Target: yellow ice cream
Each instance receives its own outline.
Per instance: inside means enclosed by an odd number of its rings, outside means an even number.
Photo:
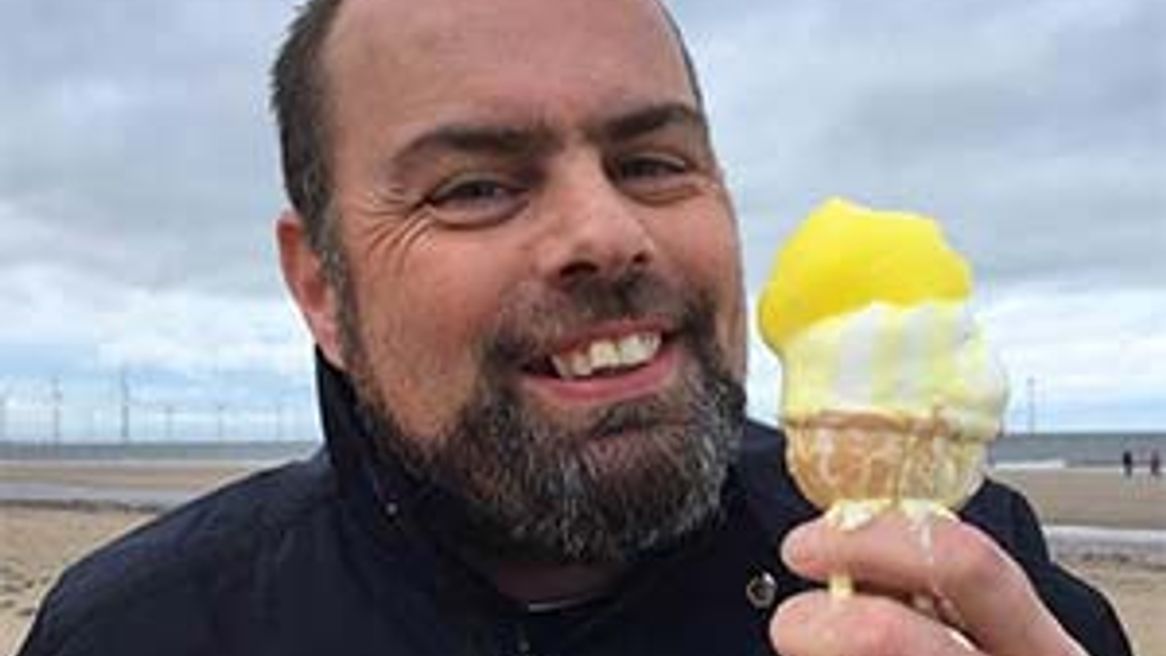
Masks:
[[[875,211],[833,198],[811,214],[779,253],[759,305],[761,335],[783,362],[781,417],[787,438],[786,461],[804,496],[827,512],[828,519],[845,530],[855,528],[876,514],[895,507],[920,520],[926,536],[926,516],[947,513],[970,495],[980,483],[985,444],[999,433],[1006,396],[1005,376],[972,317],[967,304],[973,283],[967,262],[947,244],[937,224],[929,218],[905,213]],[[831,594],[839,598],[853,592],[849,572],[834,572],[830,577]]]
[[[804,419],[826,410],[876,412],[899,418],[922,417],[945,420],[955,439],[991,440],[999,431],[1006,391],[1004,375],[972,317],[968,305],[972,284],[969,266],[946,242],[937,224],[928,218],[900,212],[880,212],[835,199],[824,204],[803,223],[778,255],[759,304],[760,326],[765,342],[778,353],[783,363],[782,417],[788,420]]]
[[[836,198],[828,201],[809,216],[779,254],[761,300],[760,318],[763,334],[769,346],[779,351],[799,332],[828,317],[842,315],[877,301],[902,307],[933,300],[964,301],[971,293],[971,275],[967,263],[946,244],[937,225],[924,217],[898,212],[877,212]]]

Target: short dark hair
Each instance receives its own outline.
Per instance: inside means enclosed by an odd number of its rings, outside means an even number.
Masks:
[[[271,103],[278,125],[284,186],[292,207],[301,215],[310,246],[327,259],[326,266],[339,258],[329,220],[332,191],[329,121],[329,98],[322,54],[326,39],[343,0],[307,0],[290,26],[272,69],[272,86]],[[695,68],[682,33],[662,0],[657,0],[679,45],[691,87],[698,104],[704,104]]]
[[[276,117],[280,142],[283,182],[289,201],[302,218],[310,245],[318,252],[326,250],[330,239],[326,222],[331,200],[331,175],[332,157],[330,151],[328,92],[322,54],[325,41],[343,0],[307,0],[290,26],[272,69],[271,105]]]

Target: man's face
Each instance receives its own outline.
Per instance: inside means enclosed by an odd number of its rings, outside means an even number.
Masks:
[[[744,366],[744,315],[735,222],[679,50],[658,8],[648,1],[442,0],[425,4],[351,0],[338,17],[325,51],[334,151],[334,198],[347,275],[344,363],[396,452],[465,499],[480,529],[508,533],[496,539],[498,549],[526,541],[532,556],[566,559],[605,559],[661,541],[702,521],[711,509],[740,425],[740,382]],[[600,532],[632,531],[598,546]]]

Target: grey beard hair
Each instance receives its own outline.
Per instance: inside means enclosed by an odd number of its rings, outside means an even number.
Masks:
[[[508,382],[516,357],[539,342],[502,327],[484,341],[481,374],[473,397],[462,407],[452,428],[439,435],[409,435],[387,406],[368,363],[358,327],[358,313],[347,276],[341,273],[339,320],[346,362],[358,396],[362,421],[385,455],[397,458],[430,492],[423,512],[414,517],[445,544],[486,557],[553,563],[619,563],[678,540],[712,521],[718,515],[722,488],[739,445],[744,421],[744,391],[729,371],[716,343],[711,300],[700,298],[683,305],[676,299],[671,306],[681,328],[679,338],[694,356],[695,365],[683,373],[682,383],[664,397],[623,403],[608,408],[582,429],[569,429],[523,403]],[[536,316],[570,325],[572,321],[640,313],[660,305],[659,298],[677,298],[677,293],[638,275],[635,280],[583,286],[569,306],[531,308],[504,314],[500,326],[525,326]],[[589,450],[613,448],[631,456],[603,464]]]
[[[572,435],[529,412],[508,392],[493,396],[481,393],[463,412],[455,428],[420,467],[456,498],[437,513],[439,532],[456,544],[470,544],[487,555],[560,563],[625,562],[640,553],[673,542],[713,519],[720,507],[721,490],[738,445],[743,422],[743,392],[731,377],[700,372],[689,376],[674,398],[614,406],[582,433]],[[601,468],[585,449],[605,447],[597,442],[626,431],[634,433],[609,439],[636,440],[636,444],[617,444],[613,448],[635,452],[623,462]]]

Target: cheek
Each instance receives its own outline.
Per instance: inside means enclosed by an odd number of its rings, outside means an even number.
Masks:
[[[718,291],[722,296],[720,307],[722,315],[719,319],[719,336],[724,344],[732,371],[740,378],[744,378],[747,358],[746,349],[748,334],[747,325],[748,318],[744,295],[742,267],[738,243],[735,238],[726,243],[727,256],[717,261],[713,275],[719,284]]]
[[[659,243],[665,244],[668,251],[673,257],[680,258],[700,279],[701,284],[712,287],[717,291],[738,286],[740,279],[740,247],[737,227],[732,208],[723,189],[717,187],[708,191],[704,196],[685,209],[685,215],[673,217],[659,224],[656,236]]]
[[[386,265],[365,267],[357,284],[362,341],[367,359],[366,367],[374,380],[384,403],[408,431],[435,435],[448,427],[473,393],[478,379],[477,343],[495,313],[495,300],[499,295],[484,272],[465,253],[432,250],[408,259],[403,266],[393,266],[390,259],[381,260]]]
[[[717,323],[718,337],[729,358],[729,365],[736,374],[743,375],[744,369],[747,328],[739,241],[734,220],[722,210],[708,220],[694,221],[692,230],[665,230],[660,238],[674,263],[680,268],[685,284],[713,294],[718,310]]]

